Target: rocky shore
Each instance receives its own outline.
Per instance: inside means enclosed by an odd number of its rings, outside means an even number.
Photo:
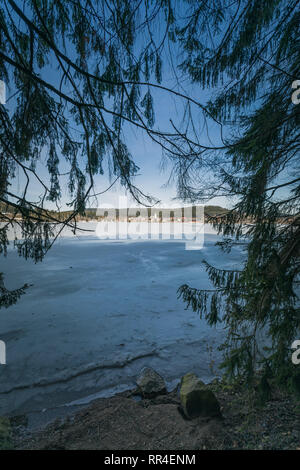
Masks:
[[[144,368],[138,377],[136,389],[118,394],[112,397],[98,399],[77,413],[55,421],[44,428],[31,433],[26,427],[26,417],[17,417],[0,421],[0,444],[2,448],[27,449],[81,449],[132,450],[136,449],[153,450],[255,449],[300,449],[300,403],[294,398],[273,387],[269,400],[264,404],[259,403],[256,393],[249,394],[241,384],[229,385],[223,381],[216,380],[206,385],[192,373],[186,374],[176,388],[168,394],[163,378],[152,369]]]

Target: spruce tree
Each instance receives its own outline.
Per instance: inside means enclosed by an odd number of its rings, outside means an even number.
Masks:
[[[191,77],[193,81],[206,89],[214,86],[215,95],[208,105],[208,110],[220,126],[222,143],[198,150],[200,155],[176,164],[179,178],[179,191],[183,198],[190,201],[204,200],[223,195],[232,199],[232,210],[211,220],[224,240],[217,245],[227,253],[237,244],[244,243],[247,256],[241,270],[225,270],[203,261],[214,289],[204,290],[186,285],[180,286],[179,293],[183,300],[211,324],[223,322],[227,336],[222,348],[224,352],[223,366],[230,377],[242,377],[251,380],[259,367],[269,376],[274,376],[282,383],[290,382],[297,369],[291,362],[291,344],[299,335],[299,288],[300,224],[299,201],[300,194],[299,161],[299,139],[300,105],[291,97],[300,75],[299,32],[300,14],[298,1],[270,0],[266,2],[252,1],[226,2],[192,2],[189,23],[176,32],[186,53],[181,66]],[[211,176],[210,181],[201,182],[196,178],[205,171]],[[269,337],[267,344],[257,339],[262,331]]]

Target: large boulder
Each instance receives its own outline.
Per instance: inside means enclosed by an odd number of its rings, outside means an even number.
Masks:
[[[157,396],[157,395],[166,394],[167,390],[164,380],[156,371],[148,367],[144,367],[141,371],[136,381],[138,388],[140,392],[144,398],[153,398]]]
[[[193,373],[189,373],[182,377],[180,391],[180,399],[183,412],[186,418],[191,419],[201,416],[204,417],[221,417],[220,406],[218,401],[213,392]]]

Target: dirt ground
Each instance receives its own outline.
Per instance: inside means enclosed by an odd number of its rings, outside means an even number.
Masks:
[[[36,434],[27,439],[19,441],[17,437],[15,443],[17,448],[36,449],[102,449],[106,450],[157,449],[197,449],[204,443],[207,436],[220,432],[222,425],[220,421],[200,418],[190,421],[183,418],[178,409],[179,401],[175,393],[148,400],[135,401],[130,395],[125,393],[113,397],[96,400],[90,407],[63,421],[57,420],[43,431]]]
[[[58,419],[42,430],[30,435],[22,425],[13,426],[13,445],[15,449],[86,449],[125,450],[141,449],[146,450],[190,450],[213,449],[300,449],[300,426],[299,403],[292,397],[287,396],[277,391],[273,392],[271,400],[263,406],[252,405],[244,391],[236,387],[225,387],[218,385],[210,385],[220,402],[223,419],[198,418],[191,420],[184,419],[179,410],[179,399],[176,391],[148,400],[137,401],[130,391],[108,398],[99,399],[83,410],[62,420]]]

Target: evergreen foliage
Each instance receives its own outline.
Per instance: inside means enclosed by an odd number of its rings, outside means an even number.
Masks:
[[[209,102],[208,109],[221,126],[229,123],[231,132],[224,134],[222,145],[215,149],[206,149],[191,163],[179,166],[179,191],[186,200],[205,200],[217,195],[225,195],[233,199],[233,210],[213,221],[218,231],[226,237],[219,247],[228,252],[238,243],[245,243],[246,261],[240,271],[223,269],[203,262],[215,289],[202,291],[183,284],[178,291],[183,300],[210,323],[224,322],[228,334],[223,346],[225,360],[223,366],[231,377],[242,376],[251,381],[257,368],[266,369],[282,383],[287,383],[298,370],[291,363],[291,344],[299,334],[299,289],[300,225],[299,202],[300,193],[299,162],[299,140],[300,106],[293,104],[291,98],[293,81],[300,77],[299,31],[300,19],[299,2],[274,0],[266,2],[254,0],[235,2],[226,10],[226,1],[214,2],[209,16],[206,2],[193,3],[190,23],[177,32],[187,55],[180,66],[203,88],[216,87],[215,97]],[[218,154],[213,161],[213,181],[196,187],[194,175],[209,167],[212,150]],[[270,338],[267,347],[261,337],[262,331]],[[208,39],[208,33],[214,41]]]

